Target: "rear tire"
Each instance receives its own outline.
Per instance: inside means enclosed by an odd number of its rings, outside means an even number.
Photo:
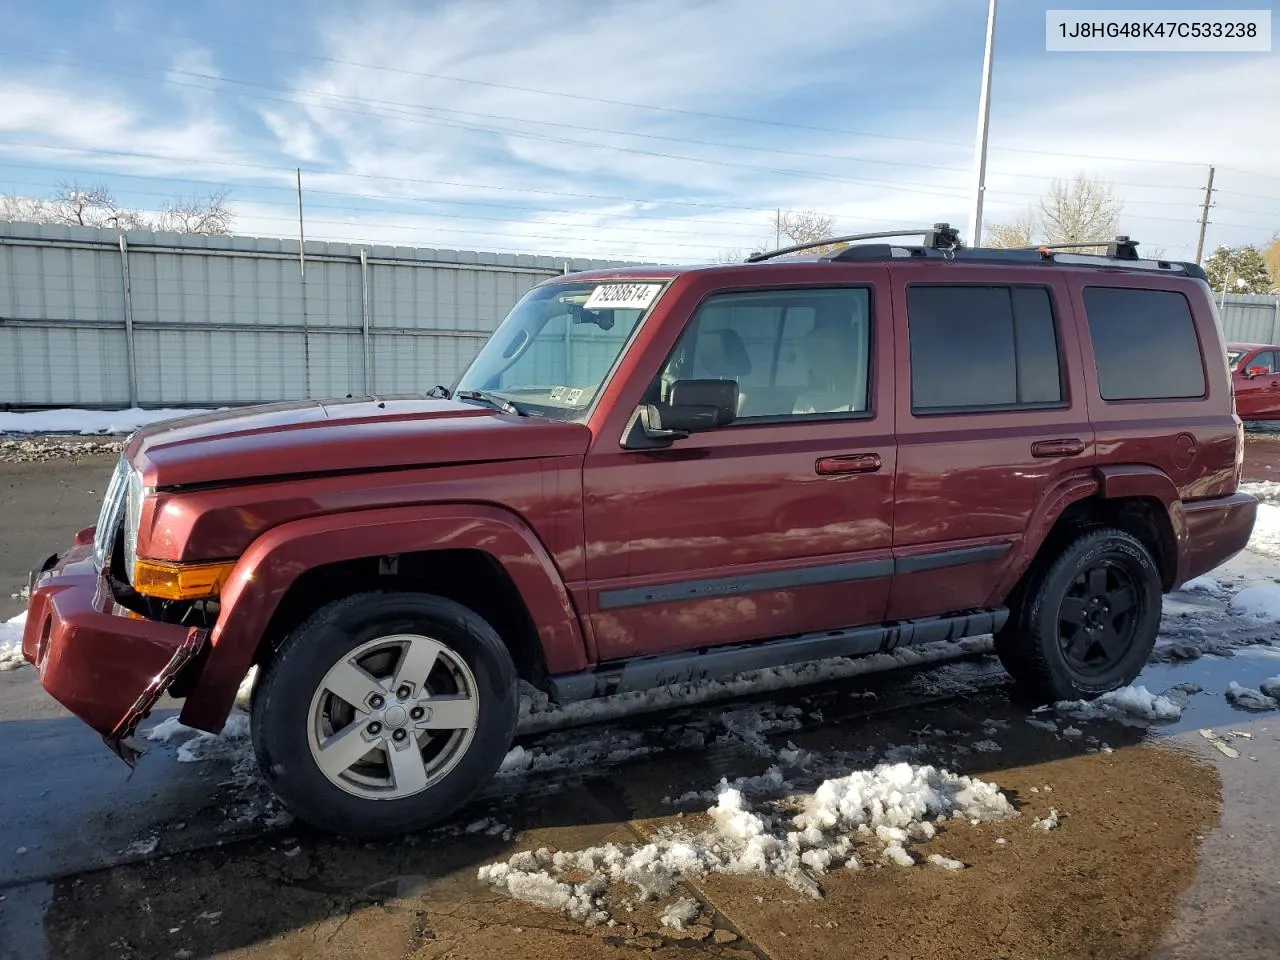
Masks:
[[[452,601],[423,593],[361,593],[327,604],[294,630],[265,666],[253,692],[251,737],[262,775],[285,806],[300,819],[320,829],[362,839],[383,838],[426,828],[453,813],[493,776],[510,745],[518,714],[518,682],[511,656],[494,628],[472,611]]]
[[[1025,691],[1047,701],[1086,699],[1131,683],[1145,667],[1159,631],[1163,592],[1161,575],[1147,548],[1134,536],[1112,527],[1086,529],[1065,542],[1053,559],[1033,572],[1014,605],[1006,626],[995,635],[996,650],[1006,670]]]

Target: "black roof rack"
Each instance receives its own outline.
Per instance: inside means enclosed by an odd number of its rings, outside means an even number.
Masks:
[[[958,231],[946,223],[937,223],[932,228],[883,231],[828,238],[752,255],[745,262],[754,263],[788,254],[836,244],[849,244],[820,258],[829,261],[869,261],[904,258],[919,259],[939,259],[993,263],[1034,263],[1083,266],[1096,265],[1164,273],[1176,273],[1198,279],[1205,279],[1204,270],[1197,264],[1183,261],[1145,260],[1137,252],[1138,242],[1125,235],[1120,235],[1109,241],[1104,240],[1046,244],[1020,248],[963,247]],[[857,241],[911,237],[923,238],[919,245],[881,243],[857,244]],[[1097,254],[1072,252],[1105,247],[1107,252]]]
[[[961,246],[958,231],[946,223],[937,223],[931,228],[909,228],[901,230],[881,231],[828,238],[794,245],[770,251],[753,253],[744,261],[750,263],[759,262],[788,254],[835,244],[847,244],[864,240],[919,236],[923,238],[923,245],[932,249],[947,250],[957,249]]]

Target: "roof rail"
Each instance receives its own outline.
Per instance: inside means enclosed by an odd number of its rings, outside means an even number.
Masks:
[[[1140,259],[1137,252],[1138,242],[1125,235],[1119,235],[1109,242],[1105,240],[1038,244],[1040,245],[1012,249],[1044,251],[1067,251],[1080,249],[1106,247],[1106,256],[1113,259],[1136,260]]]
[[[745,262],[750,263],[758,262],[784,255],[834,244],[851,243],[863,240],[918,236],[924,238],[924,245],[933,249],[946,250],[954,250],[960,246],[959,232],[947,223],[936,223],[933,227],[925,229],[910,228],[902,230],[882,231],[828,238],[794,245],[770,251],[755,253],[746,258]]]

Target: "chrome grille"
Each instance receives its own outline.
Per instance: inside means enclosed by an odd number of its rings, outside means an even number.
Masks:
[[[95,560],[100,569],[110,553],[124,513],[127,484],[128,465],[122,456],[111,477],[95,528],[93,545]]]

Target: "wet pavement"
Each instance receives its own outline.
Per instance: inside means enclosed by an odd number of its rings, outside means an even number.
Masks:
[[[175,745],[155,743],[132,775],[93,735],[42,695],[29,668],[0,675],[0,960],[94,957],[332,957],[651,956],[794,957],[1275,957],[1280,939],[1280,841],[1277,836],[1280,712],[1248,713],[1228,703],[1223,692],[1232,680],[1249,687],[1280,673],[1280,633],[1274,624],[1229,615],[1223,593],[1168,597],[1160,655],[1139,681],[1155,693],[1194,684],[1179,721],[1151,726],[1071,719],[1020,699],[990,655],[644,715],[521,738],[532,768],[504,777],[452,822],[427,833],[381,844],[343,842],[279,820],[260,786],[229,758],[178,764]],[[936,852],[967,864],[955,873],[925,865],[834,871],[820,878],[823,898],[811,901],[776,878],[716,876],[688,879],[660,903],[626,904],[618,891],[613,927],[587,928],[558,912],[520,902],[477,881],[477,868],[541,846],[573,851],[611,840],[636,844],[677,823],[695,821],[708,804],[672,804],[671,798],[763,771],[790,747],[814,753],[822,762],[789,775],[797,791],[812,790],[823,777],[889,760],[931,763],[996,782],[1019,807],[1020,817],[1003,823],[946,825],[932,841],[910,847],[917,858]],[[81,464],[34,465],[1,465],[0,618],[22,609],[9,595],[8,581],[64,529],[90,522],[111,458]],[[1213,575],[1229,589],[1243,580],[1280,580],[1280,562],[1247,554]],[[681,895],[696,901],[701,916],[684,932],[660,924],[661,908]],[[1033,826],[1052,806],[1063,816],[1055,831]],[[1246,476],[1269,479],[1260,460]]]

